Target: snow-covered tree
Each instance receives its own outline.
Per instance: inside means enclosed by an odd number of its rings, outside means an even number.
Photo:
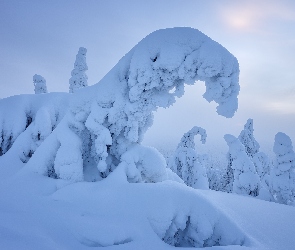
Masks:
[[[98,84],[85,88],[81,91],[75,91],[75,85],[71,94],[48,93],[45,98],[38,98],[41,95],[12,97],[0,100],[1,107],[9,107],[9,111],[0,107],[0,133],[3,138],[1,144],[2,154],[6,154],[7,150],[12,150],[16,155],[23,154],[29,138],[24,139],[23,134],[29,135],[28,127],[33,125],[37,111],[42,108],[46,108],[51,118],[52,132],[29,154],[30,158],[24,167],[47,176],[49,170],[54,173],[53,177],[75,181],[82,181],[91,172],[96,176],[95,180],[107,177],[110,173],[114,173],[128,152],[140,144],[146,131],[153,123],[153,113],[160,107],[167,108],[175,102],[177,97],[181,97],[184,93],[184,84],[195,84],[200,80],[205,82],[206,90],[204,97],[209,102],[214,101],[218,104],[217,113],[226,117],[232,117],[237,109],[239,88],[239,67],[237,59],[223,47],[199,31],[191,28],[175,28],[160,30],[152,33],[140,42],[115,65],[112,69]],[[142,151],[146,151],[150,154],[157,153],[152,150],[140,148],[141,155],[146,155]],[[142,159],[136,159],[135,166],[141,169]],[[81,72],[85,71],[87,65],[76,63],[81,66]],[[150,173],[146,165],[141,174]],[[145,178],[141,176],[141,180],[160,180],[156,178]],[[85,50],[82,49],[81,57],[85,56]],[[21,103],[18,105],[10,105],[10,102]]]
[[[229,134],[225,134],[224,138],[227,143],[229,147],[229,150],[228,154],[230,155],[231,163],[231,167],[233,170],[234,179],[233,184],[233,192],[238,194],[242,194],[254,196],[258,196],[260,185],[259,177],[257,174],[253,163],[248,156],[245,150],[244,145],[234,136]]]
[[[233,163],[233,158],[230,152],[229,151],[226,155],[227,162],[226,171],[225,171],[222,179],[224,180],[224,191],[231,193],[233,191],[233,187],[234,177],[232,165]]]
[[[44,78],[40,75],[35,74],[33,77],[33,81],[35,88],[34,90],[36,95],[37,94],[47,93],[47,89],[46,82],[45,78]]]
[[[241,141],[245,148],[245,150],[248,156],[253,163],[254,163],[255,169],[260,178],[260,185],[259,198],[264,200],[273,201],[273,198],[270,191],[269,178],[269,173],[270,169],[269,167],[270,163],[268,158],[266,154],[262,152],[259,152],[260,145],[259,144],[254,137],[253,132],[254,132],[253,123],[253,119],[248,119],[245,125],[244,126],[244,130],[242,130],[238,138]]]
[[[242,130],[238,138],[240,138],[239,139],[245,147],[246,152],[249,157],[253,158],[255,154],[259,151],[260,146],[258,142],[255,139],[253,135],[254,130],[253,127],[253,119],[248,119],[245,125],[244,126],[244,130]]]
[[[86,63],[86,57],[87,49],[83,47],[80,47],[77,56],[76,54],[76,59],[74,64],[74,68],[71,73],[71,77],[69,81],[69,92],[72,93],[73,93],[78,89],[88,86],[87,82],[88,78],[85,72],[88,70],[88,67]]]
[[[257,152],[254,156],[252,160],[254,164],[256,171],[260,178],[260,187],[259,194],[257,198],[269,201],[274,201],[274,198],[271,191],[270,176],[270,169],[271,163],[268,157],[265,153],[261,152]]]
[[[276,200],[280,203],[287,204],[294,201],[295,191],[295,154],[293,150],[292,142],[289,136],[284,133],[280,132],[275,135],[275,140],[273,150],[276,155],[276,158],[273,170],[271,174],[271,180],[272,190]]]
[[[206,138],[207,136],[206,131],[202,128],[196,126],[183,135],[179,144],[178,145],[174,155],[174,159],[172,163],[172,168],[183,181],[189,186],[196,188],[204,189],[208,189],[209,187],[206,171],[202,163],[198,158],[197,151],[196,153],[195,147],[194,136],[199,134],[201,136],[201,140],[203,144],[206,142]]]
[[[270,174],[270,162],[268,157],[265,153],[261,152],[257,152],[253,157],[253,159],[252,160],[255,166],[256,171],[259,176],[261,180],[264,179],[265,176]]]

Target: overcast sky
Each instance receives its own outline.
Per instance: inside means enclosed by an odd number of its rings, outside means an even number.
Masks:
[[[185,26],[196,28],[221,44],[237,57],[240,65],[240,82],[239,109],[233,119],[227,119],[217,115],[214,103],[208,103],[201,97],[205,90],[203,82],[198,82],[195,86],[186,88],[186,93],[173,107],[156,113],[154,125],[148,132],[144,143],[160,147],[167,145],[173,148],[183,134],[195,125],[205,128],[208,134],[208,144],[204,146],[197,145],[202,152],[213,146],[224,147],[223,134],[228,133],[238,136],[248,118],[254,118],[254,135],[264,150],[271,149],[275,134],[280,131],[287,133],[295,144],[295,0],[264,1],[196,0],[124,0],[90,0],[81,1],[53,0],[49,1],[31,0],[24,1],[0,0],[0,99],[14,95],[34,93],[33,74],[40,74],[46,79],[49,92],[68,92],[68,82],[78,49],[82,46],[87,48],[88,84],[92,85],[96,83],[134,46],[149,33],[162,28]]]

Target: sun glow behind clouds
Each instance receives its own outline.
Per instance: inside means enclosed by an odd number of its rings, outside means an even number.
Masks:
[[[261,30],[262,26],[266,24],[266,22],[272,19],[289,20],[295,21],[295,13],[294,8],[291,8],[288,3],[286,5],[286,1],[281,2],[279,1],[254,1],[236,2],[234,5],[232,1],[226,8],[221,8],[221,15],[222,19],[229,28],[239,31],[256,31]]]

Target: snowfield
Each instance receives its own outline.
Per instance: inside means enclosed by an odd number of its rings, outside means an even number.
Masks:
[[[197,190],[175,181],[165,181],[158,183],[128,183],[126,178],[124,182],[118,173],[114,173],[104,180],[97,182],[85,182],[71,183],[67,181],[53,179],[20,170],[9,178],[1,181],[0,190],[0,249],[91,249],[95,247],[107,247],[107,249],[173,249],[163,241],[170,242],[178,239],[181,246],[191,246],[191,238],[198,239],[194,244],[201,246],[220,244],[212,249],[294,249],[295,244],[294,229],[295,207],[259,200],[255,198],[209,190]],[[179,237],[174,238],[175,232],[179,232]],[[4,174],[2,166],[1,177]]]
[[[265,183],[264,188],[271,187],[263,167],[266,161],[261,153],[256,160],[256,166],[249,157],[244,145],[233,135],[224,136],[230,148],[228,156],[235,180],[228,181],[236,195],[209,190],[206,170],[202,164],[206,157],[199,157],[195,151],[194,136],[200,133],[202,142],[206,140],[206,130],[197,126],[184,135],[175,155],[174,169],[178,175],[169,168],[163,155],[156,149],[141,144],[144,134],[153,123],[153,113],[160,107],[169,108],[184,92],[184,84],[194,84],[199,80],[205,82],[206,90],[203,96],[208,102],[214,101],[217,105],[217,113],[229,118],[233,116],[238,107],[239,79],[239,67],[237,59],[223,47],[199,31],[189,28],[173,28],[154,32],[145,38],[120,60],[116,66],[97,84],[87,87],[86,48],[80,47],[70,81],[70,93],[47,93],[46,81],[42,76],[34,75],[35,95],[14,96],[0,100],[0,249],[70,249],[90,249],[103,247],[109,249],[178,249],[197,248],[224,249],[265,249],[290,250],[295,248],[295,207],[260,200],[252,196],[258,196],[262,175]],[[277,198],[284,191],[282,202],[291,204],[295,191],[285,187],[282,179],[293,175],[295,160],[291,141],[286,135],[278,134],[277,143],[278,160],[276,166],[278,179],[275,188]],[[253,123],[250,119],[251,125],[245,133],[245,144],[252,140]],[[288,179],[292,188],[293,179]],[[256,173],[258,166],[261,172]]]

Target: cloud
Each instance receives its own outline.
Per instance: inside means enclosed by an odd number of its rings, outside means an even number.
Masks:
[[[290,115],[291,114],[295,114],[295,102],[285,101],[273,101],[265,103],[264,108],[268,111],[274,112],[282,114],[286,114]]]

